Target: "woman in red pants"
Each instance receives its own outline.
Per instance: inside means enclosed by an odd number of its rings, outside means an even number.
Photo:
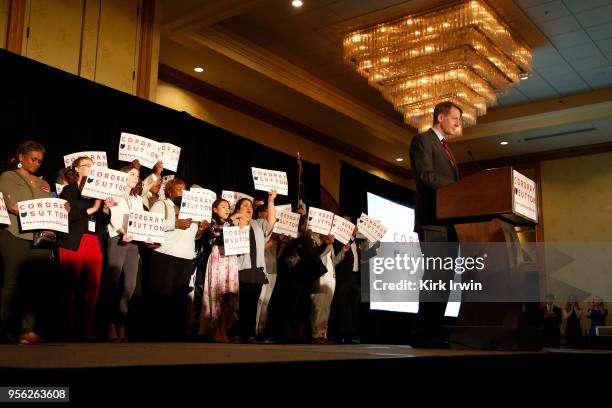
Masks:
[[[105,248],[104,233],[109,222],[110,214],[109,207],[113,205],[112,198],[107,199],[103,204],[101,200],[81,196],[81,190],[93,163],[89,157],[79,157],[74,161],[73,166],[78,178],[72,180],[61,192],[60,198],[67,200],[70,205],[69,220],[69,233],[63,235],[58,239],[59,255],[59,260],[63,274],[65,295],[64,296],[68,336],[72,338],[76,337],[88,341],[95,340],[94,323],[95,308],[99,290],[103,256],[102,248]]]

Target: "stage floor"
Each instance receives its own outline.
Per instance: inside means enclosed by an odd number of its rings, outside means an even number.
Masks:
[[[149,366],[270,363],[395,359],[406,359],[440,357],[494,357],[524,354],[541,355],[550,351],[525,352],[415,349],[409,346],[397,345],[287,345],[188,343],[143,343],[129,342],[127,343],[42,343],[34,345],[0,345],[0,368],[43,369],[59,369]]]
[[[273,345],[186,343],[130,343],[43,343],[35,345],[0,345],[0,386],[69,386],[71,402],[116,401],[119,394],[125,400],[158,402],[160,398],[169,399],[208,400],[209,394],[223,399],[253,401],[254,396],[266,395],[266,401],[287,402],[279,390],[291,390],[300,400],[321,401],[321,396],[311,391],[327,387],[338,390],[343,382],[348,381],[350,385],[339,395],[360,402],[363,395],[379,396],[381,392],[397,393],[412,392],[442,381],[446,390],[463,382],[483,384],[488,381],[499,382],[500,373],[513,381],[520,377],[522,384],[541,384],[542,372],[557,374],[567,372],[590,372],[599,368],[608,370],[612,363],[612,351],[548,349],[536,352],[414,349],[403,345]]]

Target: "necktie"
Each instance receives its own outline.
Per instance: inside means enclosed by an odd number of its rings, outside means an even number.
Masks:
[[[448,146],[448,142],[443,138],[441,141],[444,148],[446,154],[452,167],[455,167],[456,163],[452,155]]]

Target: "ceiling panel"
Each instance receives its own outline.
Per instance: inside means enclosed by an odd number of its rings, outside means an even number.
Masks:
[[[404,0],[383,0],[369,1],[341,0],[330,4],[329,3],[328,8],[344,19],[348,19],[370,13],[374,11],[392,6],[400,3],[404,3]]]
[[[610,5],[610,0],[563,0],[563,2],[570,11],[574,13],[579,13],[588,10],[605,6]]]
[[[590,90],[590,86],[577,74],[574,72],[566,75],[558,76],[553,76],[545,77],[545,80],[560,94],[576,93],[577,92]]]
[[[610,66],[610,61],[601,54],[594,56],[573,61],[569,62],[579,73],[584,70]]]
[[[554,46],[560,49],[570,48],[584,44],[588,44],[592,43],[592,40],[584,30],[581,30],[554,36],[551,36],[550,39]]]
[[[534,49],[532,55],[532,64],[534,68],[538,69],[550,66],[556,66],[560,64],[566,64],[566,62],[557,49],[550,44],[546,44],[548,45],[541,46]]]
[[[566,8],[561,0],[555,0],[533,7],[527,8],[524,10],[533,22],[538,23],[558,19],[562,17],[570,16],[570,11]]]
[[[584,71],[582,74],[583,78],[594,88],[600,88],[598,87],[608,86],[612,85],[612,66],[590,70]]]
[[[572,61],[584,59],[590,57],[601,55],[601,53],[592,41],[591,42],[577,46],[572,47],[568,48],[564,48],[559,50],[560,54],[569,62],[571,63]]]
[[[612,22],[612,4],[608,4],[607,6],[597,8],[582,12],[575,15],[579,22],[583,27],[592,27],[607,23]]]
[[[515,104],[528,102],[530,100],[526,96],[521,93],[516,86],[511,86],[507,94],[506,95],[502,95],[498,97],[498,105],[501,106],[513,105]]]
[[[553,36],[571,32],[580,30],[581,28],[578,22],[572,15],[564,17],[555,20],[542,22],[537,25],[545,35],[549,36]]]
[[[594,40],[592,41],[597,41],[605,39],[612,38],[612,22],[603,24],[597,26],[589,27],[586,30],[590,36]]]

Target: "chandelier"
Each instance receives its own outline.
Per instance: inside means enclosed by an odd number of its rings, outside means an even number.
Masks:
[[[403,114],[405,122],[422,132],[431,126],[434,106],[443,101],[451,101],[463,110],[462,125],[466,127],[475,125],[477,117],[486,114],[487,108],[496,104],[497,94],[507,93],[510,84],[517,84],[531,72],[531,49],[511,33],[510,29],[493,10],[480,0],[456,2],[444,7],[408,16],[349,33],[343,40],[344,61],[355,68],[358,73],[368,79],[368,83],[379,90],[385,99],[393,103],[395,109]]]

